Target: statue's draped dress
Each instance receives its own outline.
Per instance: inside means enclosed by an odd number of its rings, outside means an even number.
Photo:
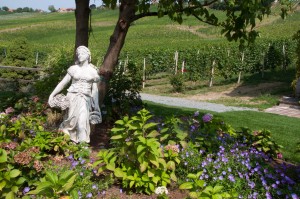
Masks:
[[[67,70],[68,74],[72,77],[72,81],[71,86],[67,89],[68,93],[67,92],[67,97],[69,101],[69,106],[68,113],[66,117],[60,126],[60,129],[65,133],[69,135],[71,140],[77,143],[80,142],[85,142],[90,143],[90,121],[89,123],[90,112],[92,111],[92,107],[94,107],[94,102],[92,96],[92,87],[93,83],[98,82],[100,79],[98,74],[96,70],[91,65],[83,71],[78,65],[73,65]],[[98,95],[98,90],[94,92]]]

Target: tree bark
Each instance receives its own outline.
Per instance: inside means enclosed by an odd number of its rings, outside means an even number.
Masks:
[[[89,27],[89,21],[90,11],[89,4],[90,0],[75,0],[76,6],[75,14],[76,22],[76,32],[75,45],[75,49],[76,51],[77,47],[82,45],[88,47]]]
[[[100,95],[99,98],[101,105],[103,101],[106,93],[108,89],[108,82],[112,76],[113,72],[114,69],[118,62],[118,58],[121,50],[124,44],[127,33],[131,23],[134,19],[135,13],[135,0],[121,0],[121,4],[119,8],[119,18],[115,27],[113,34],[110,38],[110,43],[102,64],[99,70],[99,72],[101,79],[100,83],[98,85]]]

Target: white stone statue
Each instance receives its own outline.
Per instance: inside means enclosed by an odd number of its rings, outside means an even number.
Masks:
[[[61,124],[59,128],[60,130],[69,135],[71,140],[77,143],[82,142],[90,143],[90,123],[93,124],[101,123],[102,119],[98,99],[98,90],[97,83],[100,79],[98,74],[95,68],[91,63],[91,54],[88,48],[84,46],[79,46],[76,51],[77,60],[74,65],[68,68],[67,73],[60,83],[59,83],[51,94],[48,101],[50,107],[58,107],[63,110],[67,109],[67,113],[64,120]],[[66,86],[71,80],[71,84],[67,91],[68,91],[67,95],[59,94]]]

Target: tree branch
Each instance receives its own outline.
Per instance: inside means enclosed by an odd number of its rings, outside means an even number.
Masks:
[[[197,6],[189,7],[188,5],[188,7],[176,10],[175,12],[184,12],[190,10],[194,10],[198,8],[205,7],[203,6],[208,6],[218,1],[219,0],[213,0],[209,2],[205,1],[204,4],[201,4]],[[132,22],[144,17],[151,16],[158,16],[158,12],[148,12],[146,13],[141,13],[136,15],[132,18]],[[205,21],[204,21],[198,17],[195,17],[199,20],[205,23],[209,23]],[[168,15],[168,12],[166,11],[162,13],[164,14],[162,15]],[[195,15],[193,14],[193,16],[197,16]],[[213,25],[213,24],[209,24],[211,25]]]

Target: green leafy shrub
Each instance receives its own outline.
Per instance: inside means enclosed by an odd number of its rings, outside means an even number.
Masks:
[[[15,168],[14,167],[9,160],[8,154],[5,150],[0,148],[0,194],[1,192],[0,198],[4,197],[8,199],[16,197],[19,190],[19,188],[26,180],[26,179],[22,177],[21,171]]]
[[[67,69],[72,65],[74,64],[73,57],[73,53],[75,52],[71,49],[61,49],[59,50],[53,51],[53,53],[48,55],[50,56],[49,57],[46,63],[47,68],[45,69],[43,77],[35,83],[34,87],[37,95],[43,98],[48,98],[48,97],[54,89],[56,86],[63,78],[67,73]]]
[[[109,82],[109,89],[105,97],[103,105],[102,110],[106,114],[103,114],[105,119],[109,122],[113,122],[125,115],[130,114],[131,109],[143,105],[140,98],[139,93],[142,87],[142,79],[141,70],[135,63],[129,62],[126,66],[122,65],[116,66],[113,76]]]
[[[242,132],[238,133],[237,139],[238,139],[251,146],[254,147],[260,151],[261,151],[273,158],[277,158],[281,153],[280,149],[283,148],[283,147],[275,142],[271,137],[271,133],[269,130],[265,130],[253,131],[253,133],[250,129],[244,128],[243,127]]]
[[[143,109],[137,113],[137,115],[130,118],[126,116],[121,120],[116,121],[116,125],[112,130],[112,136],[111,138],[114,148],[107,151],[100,151],[98,155],[99,160],[94,163],[94,165],[99,167],[97,172],[101,173],[106,170],[112,171],[116,177],[122,181],[122,187],[128,189],[132,188],[139,193],[143,192],[147,194],[152,194],[157,186],[166,186],[172,182],[170,180],[177,181],[175,173],[176,164],[180,163],[178,157],[179,148],[173,145],[169,145],[162,147],[159,142],[159,133],[155,128],[158,124],[148,121],[152,116],[147,110]]]
[[[174,91],[177,92],[182,92],[184,89],[184,79],[183,75],[178,73],[178,74],[170,76],[170,83],[172,86]]]
[[[72,198],[79,198],[78,193],[74,188],[74,186],[73,186],[78,174],[77,174],[73,171],[65,169],[65,170],[60,171],[62,172],[58,174],[52,171],[46,171],[46,175],[45,177],[40,179],[40,180],[41,181],[36,183],[36,189],[31,191],[26,194],[30,195],[39,195],[49,197],[59,198],[61,196],[72,196]]]

